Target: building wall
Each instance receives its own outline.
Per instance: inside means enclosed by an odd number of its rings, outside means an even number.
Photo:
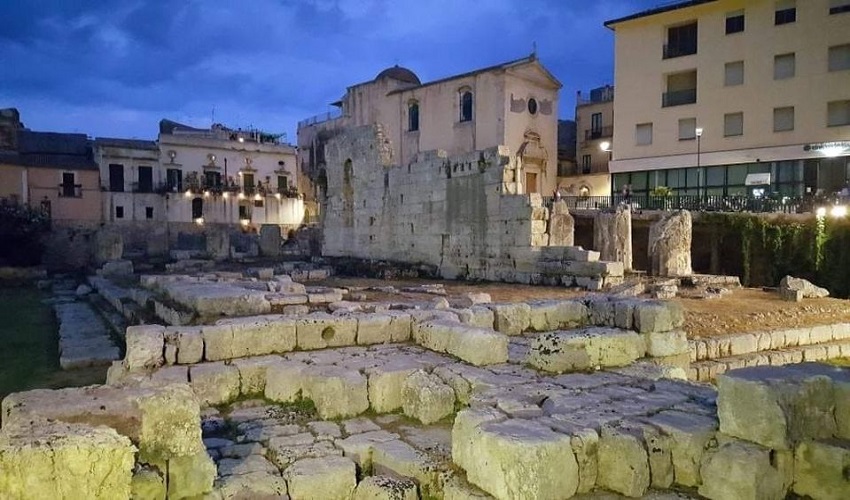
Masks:
[[[604,141],[610,143],[609,147],[613,150],[614,100],[603,102],[596,102],[580,105],[576,107],[577,145],[576,161],[579,174],[585,172],[595,174],[608,172],[609,152],[603,151],[600,147]],[[596,135],[592,134],[592,116],[597,113],[601,113],[601,126],[600,133]],[[590,156],[590,166],[588,171],[585,165],[585,156]]]
[[[849,14],[829,15],[829,0],[798,1],[796,23],[774,26],[774,2],[766,0],[721,0],[714,2],[624,22],[615,26],[615,76],[617,92],[614,125],[614,161],[611,165],[612,172],[618,172],[687,166],[710,165],[819,157],[819,153],[803,151],[805,144],[849,139],[850,127],[827,127],[827,101],[850,99],[850,71],[827,72],[828,47],[850,43]],[[667,26],[698,19],[698,49],[695,55],[661,59]],[[697,103],[661,108],[668,74],[697,68]],[[773,77],[774,55],[796,52],[796,77],[775,81]],[[773,108],[795,106],[795,128],[789,132],[773,132]],[[704,130],[697,155],[697,140],[678,140],[678,119],[693,117]],[[724,87],[725,63],[744,60],[744,85]],[[744,112],[744,131],[742,136],[724,137],[724,113]],[[745,32],[725,35],[725,13],[745,9]],[[635,124],[652,122],[653,140],[651,145],[637,146],[635,139]]]
[[[25,202],[26,184],[26,173],[24,168],[17,166],[0,164],[0,198],[12,200],[13,199],[19,202]]]
[[[26,173],[29,187],[28,197],[30,206],[39,207],[44,200],[50,201],[51,218],[55,220],[102,221],[102,205],[99,172],[95,170],[63,170],[43,168],[28,168]],[[77,191],[80,196],[70,197],[60,196],[63,173],[73,172],[75,176],[75,183],[82,187]]]
[[[151,167],[152,171],[153,189],[163,186],[166,180],[164,170],[160,167],[159,150],[153,150],[98,146],[96,142],[95,153],[95,160],[99,166],[101,187],[106,190],[110,190],[110,164],[119,164],[123,166],[124,177],[123,190],[129,193],[137,189],[139,180],[138,167],[143,166]]]
[[[559,190],[562,196],[607,196],[611,194],[612,185],[610,175],[606,173],[594,174],[558,177],[558,182]]]

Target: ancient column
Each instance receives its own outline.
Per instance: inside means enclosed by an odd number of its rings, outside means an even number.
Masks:
[[[94,239],[94,257],[95,261],[98,266],[110,261],[122,259],[124,247],[122,234],[118,231],[105,228],[101,228],[96,233]]]
[[[260,254],[265,257],[280,257],[281,235],[280,226],[276,225],[265,224],[261,226],[259,240]]]
[[[600,260],[622,262],[626,271],[632,270],[632,252],[631,211],[628,205],[621,204],[613,211],[598,211],[594,220],[594,249],[600,252]]]
[[[574,246],[574,221],[564,200],[554,202],[550,215],[548,224],[549,240],[549,246]]]
[[[209,228],[206,232],[206,248],[209,258],[216,260],[225,260],[230,258],[230,237],[226,229],[222,228]]]
[[[650,266],[650,273],[657,276],[668,276],[675,277],[692,275],[691,251],[692,231],[692,217],[690,212],[682,210],[668,213],[650,226],[648,251]]]

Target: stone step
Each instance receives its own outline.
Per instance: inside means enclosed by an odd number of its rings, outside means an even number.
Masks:
[[[736,334],[707,338],[689,340],[690,353],[692,362],[720,359],[754,353],[780,350],[793,347],[815,345],[844,340],[850,340],[850,323],[836,323],[838,324],[822,325],[765,332],[755,332]]]
[[[695,362],[691,363],[689,374],[689,380],[707,382],[714,380],[718,375],[734,369],[756,366],[778,366],[805,362],[820,361],[845,357],[850,357],[850,339],[843,339],[827,342],[789,347],[781,349],[754,352],[733,356]]]

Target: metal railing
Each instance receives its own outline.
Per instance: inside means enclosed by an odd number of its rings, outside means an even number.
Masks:
[[[613,137],[613,126],[605,126],[595,129],[591,128],[585,130],[585,140],[593,140],[595,139]]]
[[[324,113],[318,114],[298,122],[297,127],[300,128],[307,126],[325,122],[333,120],[342,117],[342,112],[338,108],[337,110],[331,111]]]
[[[59,190],[59,197],[68,198],[82,198],[82,184],[63,184],[58,184]]]
[[[697,52],[697,45],[695,41],[693,43],[665,44],[663,48],[663,58],[667,59],[679,57],[696,54]]]
[[[662,98],[662,107],[668,107],[697,103],[697,88],[689,89],[663,93]]]
[[[810,198],[792,197],[775,198],[765,197],[689,195],[672,195],[668,196],[634,195],[627,196],[619,194],[612,196],[562,196],[561,200],[571,209],[608,209],[622,203],[626,203],[636,210],[681,210],[715,212],[789,213],[806,213],[814,210],[815,200]],[[544,203],[547,207],[552,205],[554,197],[544,197]]]

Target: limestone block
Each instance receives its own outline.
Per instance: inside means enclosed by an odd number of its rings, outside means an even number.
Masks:
[[[390,327],[393,317],[386,314],[375,313],[371,314],[357,315],[357,330],[356,343],[359,345],[368,345],[385,343],[391,341]]]
[[[78,498],[97,499],[130,498],[135,449],[128,438],[107,427],[93,427],[83,424],[69,424],[56,422],[36,421],[30,426],[11,426],[4,421],[3,432],[0,436],[0,498],[35,500],[51,498]]]
[[[134,267],[132,261],[126,260],[115,260],[104,263],[99,272],[102,276],[111,277],[132,276],[134,272]]]
[[[403,401],[402,397],[404,382],[408,376],[420,368],[419,364],[403,360],[393,360],[388,363],[366,370],[368,381],[368,394],[371,409],[377,413],[390,413],[402,409]]]
[[[634,328],[641,333],[658,332],[669,331],[682,326],[684,322],[684,312],[682,306],[677,302],[643,301],[635,304],[634,313]]]
[[[692,220],[690,212],[683,210],[666,213],[661,219],[651,225],[649,237],[649,248],[650,272],[657,276],[688,276],[692,274],[691,259]]]
[[[813,441],[807,441],[798,445],[795,451],[794,481],[793,490],[798,495],[815,499],[834,500],[846,500],[850,494],[850,478],[847,473],[850,468],[850,443],[835,440],[827,442]]]
[[[601,428],[598,452],[598,460],[599,474],[597,480],[597,486],[631,497],[639,497],[645,494],[650,484],[650,474],[649,459],[642,431],[637,428],[626,426],[612,426],[606,425]]]
[[[390,340],[392,342],[405,342],[410,340],[412,328],[411,324],[412,320],[409,314],[399,311],[388,311],[384,313],[392,318],[389,326]]]
[[[289,495],[294,499],[315,500],[340,499],[349,499],[357,484],[355,463],[346,457],[329,456],[321,458],[307,458],[295,461],[283,474],[288,484]]]
[[[134,500],[166,500],[167,490],[164,478],[155,468],[137,465],[132,478],[130,498]]]
[[[598,474],[598,453],[599,435],[594,429],[577,429],[571,433],[570,438],[571,444],[578,466],[578,484],[577,493],[586,493],[592,491],[596,485]]]
[[[296,343],[296,320],[278,315],[273,316],[259,316],[223,319],[218,321],[215,325],[229,325],[232,329],[233,334],[232,353],[234,358],[250,356],[260,356],[268,354],[289,352],[295,349]]]
[[[780,282],[779,287],[780,291],[801,292],[802,298],[820,298],[829,296],[829,292],[826,288],[819,287],[804,279],[792,277],[793,276],[784,276]]]
[[[216,475],[216,465],[204,449],[192,455],[175,457],[168,461],[168,498],[180,499],[196,497],[211,491]]]
[[[363,469],[370,469],[372,466],[372,453],[376,444],[399,439],[400,435],[381,430],[355,434],[349,437],[335,442],[336,446],[343,450],[344,455],[353,460]]]
[[[506,303],[498,304],[494,303],[487,306],[494,312],[494,324],[495,330],[508,335],[518,335],[525,331],[530,325],[530,305],[523,303]]]
[[[791,481],[793,464],[789,452],[775,452],[755,444],[731,439],[714,450],[709,450],[703,458],[700,471],[702,482],[698,490],[699,494],[712,500],[739,499],[754,499],[777,500],[784,499]]]
[[[197,364],[190,368],[191,385],[202,405],[211,406],[227,403],[232,401],[239,397],[240,391],[240,376],[237,367],[230,365],[226,365],[222,362]]]
[[[120,259],[122,258],[124,249],[123,238],[120,232],[101,229],[96,232],[94,236],[94,259],[96,264],[101,265],[107,262]]]
[[[639,301],[627,299],[613,300],[614,310],[614,327],[625,329],[633,329],[634,325],[634,312],[637,302]]]
[[[452,302],[455,307],[468,308],[476,305],[492,303],[490,294],[482,292],[468,292],[452,300]]]
[[[846,440],[850,440],[850,381],[844,378],[834,377],[835,405],[836,431],[836,437]]]
[[[234,348],[233,329],[231,325],[227,324],[220,325],[206,325],[202,326],[201,331],[203,337],[204,349],[204,359],[208,361],[216,361],[234,359]]]
[[[251,472],[244,474],[225,476],[217,480],[215,484],[223,499],[271,499],[286,498],[287,488],[285,480],[278,474],[267,472]]]
[[[263,356],[259,357],[243,358],[233,360],[232,365],[239,371],[240,385],[239,392],[240,396],[256,395],[263,395],[265,390],[268,367],[281,362],[279,356]]]
[[[261,256],[270,257],[278,257],[280,254],[282,238],[281,237],[281,228],[277,225],[263,224],[260,229],[259,240],[259,248]]]
[[[386,476],[370,476],[363,479],[357,486],[351,500],[418,500],[417,485],[413,481],[404,479],[398,479]]]
[[[436,465],[429,457],[401,440],[375,442],[372,451],[372,466],[375,474],[415,479],[420,486],[424,495],[435,490],[437,484]]]
[[[405,415],[414,418],[427,425],[440,420],[453,413],[455,401],[454,389],[443,383],[440,378],[435,375],[431,375],[421,370],[417,370],[409,375],[405,380],[402,389],[402,405]]]
[[[663,411],[647,419],[648,423],[656,427],[666,434],[671,437],[672,455],[675,482],[681,486],[694,487],[700,485],[700,465],[704,451],[717,432],[717,423],[715,419],[709,417],[677,411]]]
[[[469,484],[466,480],[459,476],[454,475],[444,481],[443,488],[443,496],[444,500],[492,500],[492,496]]]
[[[298,348],[303,350],[322,349],[329,347],[351,346],[356,344],[357,328],[357,319],[353,317],[338,317],[323,313],[313,313],[296,319],[296,332]]]
[[[323,419],[341,418],[359,415],[369,408],[368,390],[367,379],[357,371],[334,366],[309,366],[304,372],[303,396],[313,401],[319,415]]]
[[[551,300],[536,300],[529,302],[530,312],[530,328],[535,331],[548,331],[566,328],[573,328],[584,325],[588,322],[588,310],[584,303],[577,301]]]
[[[456,309],[451,311],[456,313],[462,323],[481,328],[484,328],[492,330],[494,327],[495,315],[490,309],[482,305],[478,305],[465,309]]]
[[[634,332],[609,328],[591,327],[579,330],[550,332],[541,334],[532,341],[527,358],[528,363],[541,370],[557,373],[586,370],[601,366],[608,367],[625,366],[644,356],[646,350],[644,338]]]
[[[503,363],[508,360],[508,337],[488,329],[471,327],[457,322],[437,320],[421,323],[418,330],[417,344],[437,352],[446,352],[477,366]]]
[[[553,205],[548,224],[549,242],[549,246],[572,246],[574,243],[574,229],[575,223],[573,218],[570,214],[565,201],[556,201]]]
[[[600,252],[600,259],[604,261],[622,262],[625,270],[632,270],[632,260],[631,212],[628,206],[620,205],[613,212],[599,211],[595,214],[594,223],[594,248]]]
[[[762,366],[731,371],[717,377],[718,391],[717,405],[721,432],[777,450],[793,449],[794,444],[806,439],[826,439],[836,434],[837,430],[834,412],[835,398],[832,377],[840,377],[841,373],[828,366],[810,363],[778,367]],[[844,378],[850,379],[845,373]]]
[[[279,362],[270,364],[266,369],[266,380],[264,392],[265,398],[275,402],[294,402],[301,396],[306,380],[306,376],[305,371],[306,365],[298,362],[288,361],[281,361]]]
[[[457,445],[467,449],[462,452],[464,456],[462,467],[466,470],[467,480],[499,499],[528,498],[568,498],[574,495],[578,487],[578,467],[571,446],[569,436],[556,433],[544,426],[532,421],[516,420],[485,421],[472,428],[470,437],[461,440]],[[453,429],[453,458],[456,444],[454,438],[457,429]]]
[[[684,330],[672,330],[665,332],[649,332],[644,335],[646,343],[646,355],[654,357],[664,357],[673,356],[685,353],[689,353],[689,347],[687,338]]]
[[[125,336],[126,344],[126,352],[124,363],[128,370],[133,370],[155,368],[164,365],[164,353],[165,337],[164,339],[165,328],[157,325],[140,325],[127,327]]]
[[[203,358],[204,350],[204,343],[202,334],[202,330],[200,326],[170,326],[165,328],[165,335],[167,342],[176,346],[176,364],[191,364],[200,362]]]

